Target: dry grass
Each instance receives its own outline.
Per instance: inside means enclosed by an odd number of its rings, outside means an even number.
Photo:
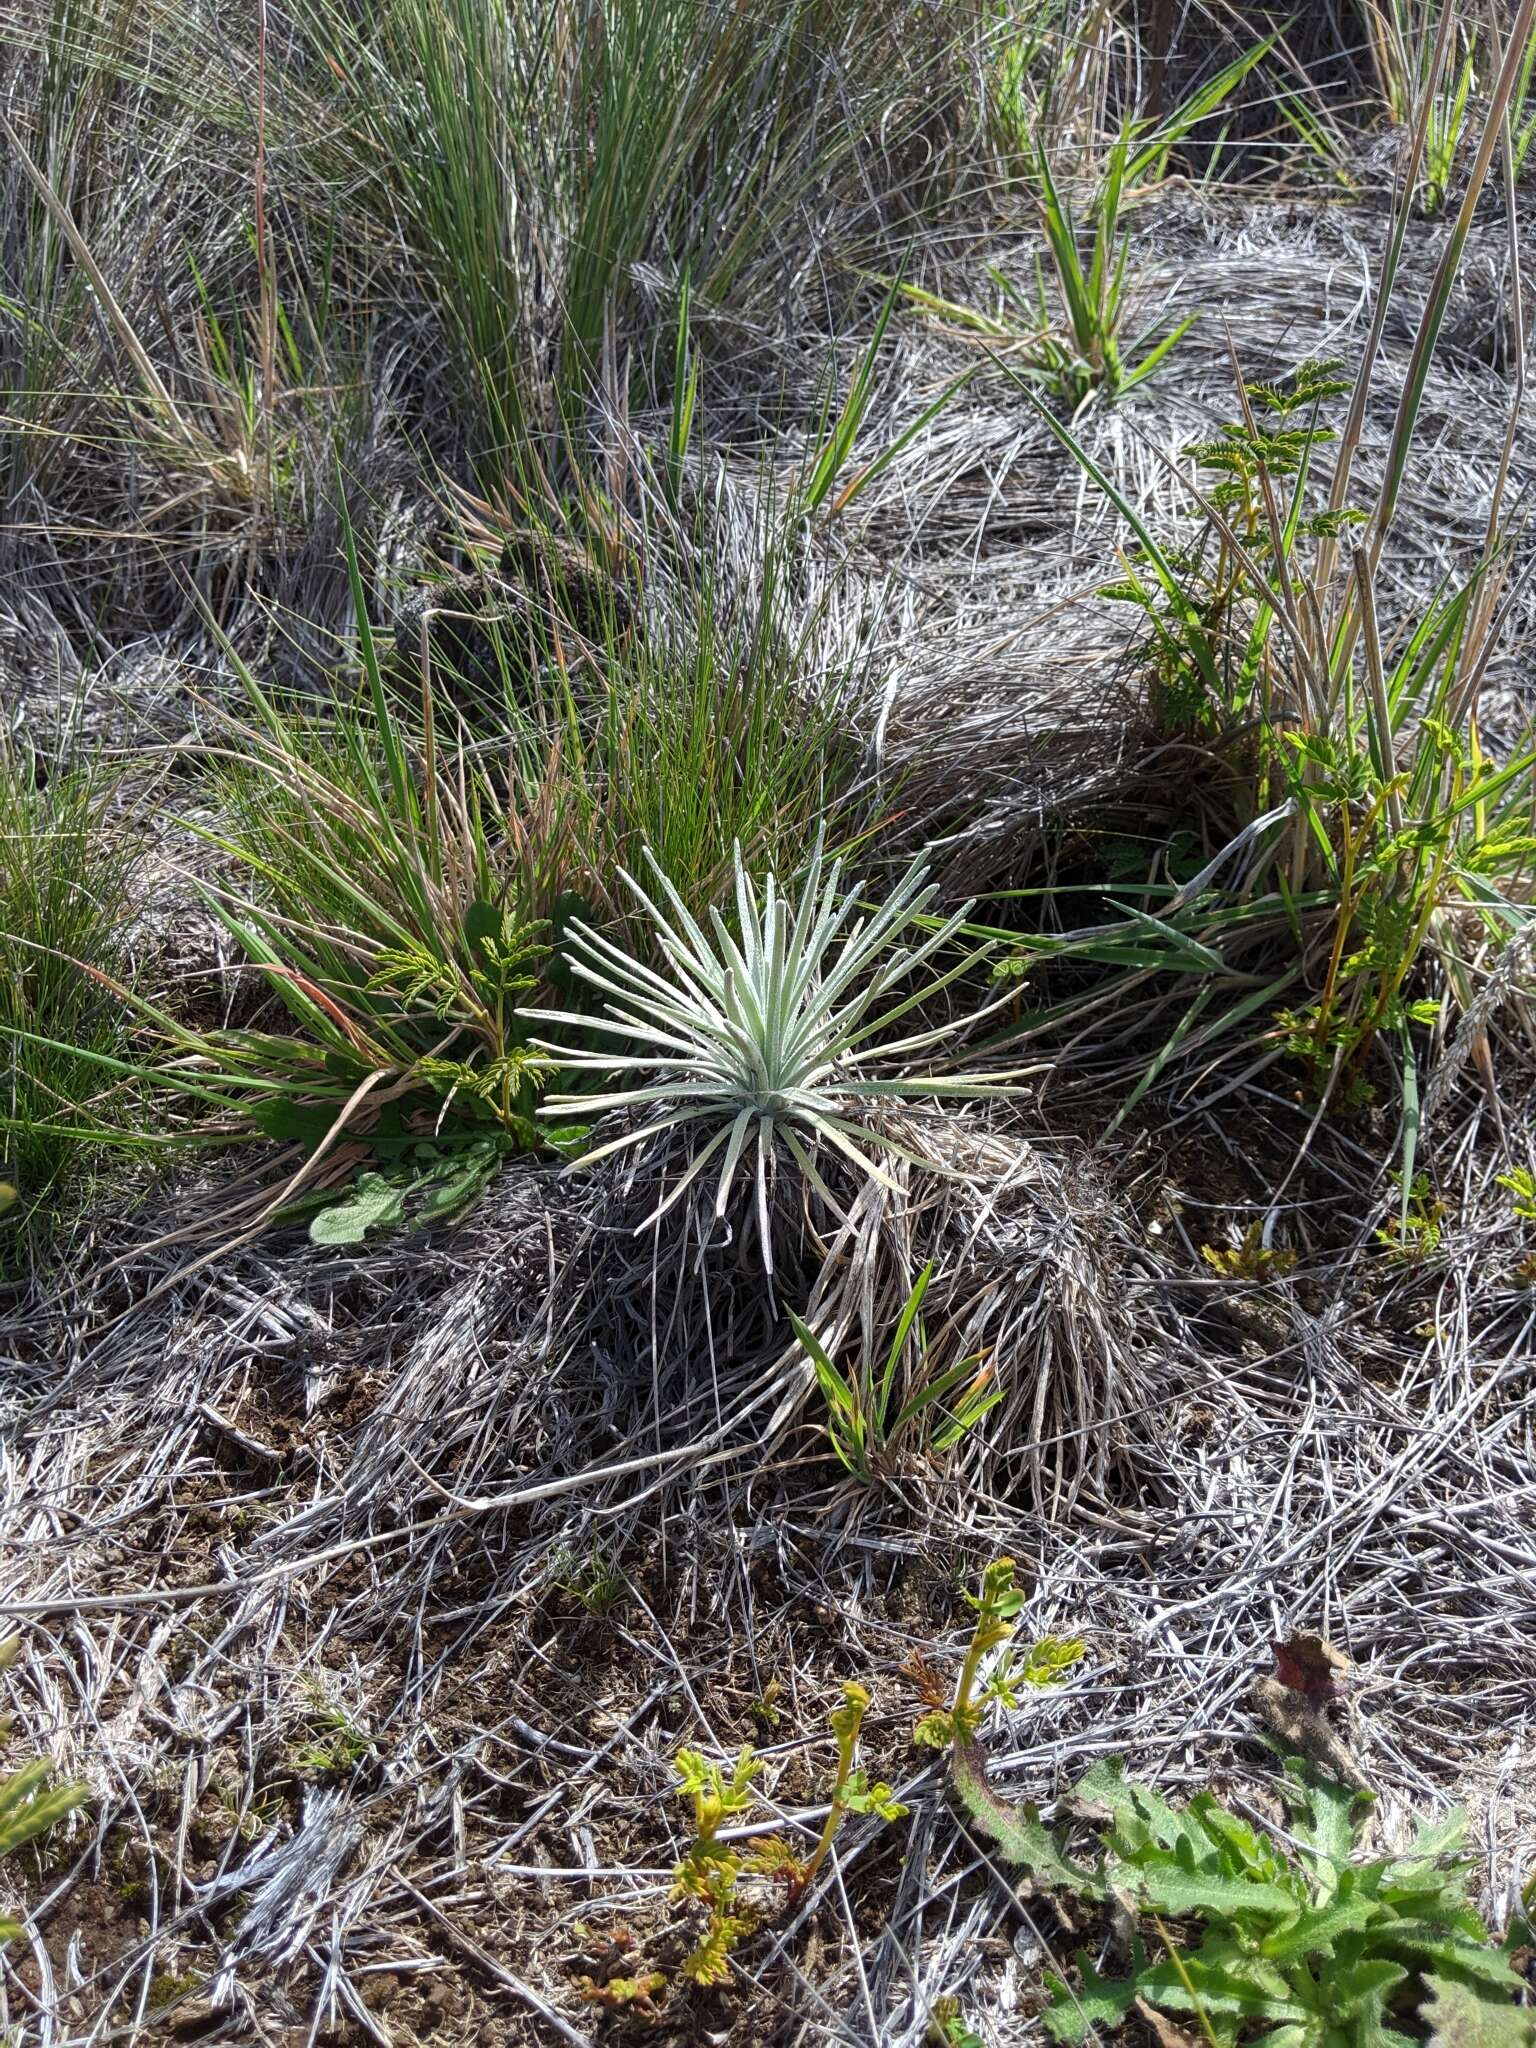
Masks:
[[[51,1275],[0,1309],[0,1609],[23,1639],[8,1685],[19,1738],[92,1786],[95,1802],[10,1873],[30,1927],[0,1958],[0,2024],[47,2048],[117,2040],[838,2043],[923,2048],[936,2001],[953,1997],[988,2048],[1034,2040],[1041,1960],[1078,1943],[1046,1898],[1021,1896],[951,1809],[939,1764],[909,1742],[926,1670],[952,1683],[975,1569],[1001,1552],[1020,1560],[1024,1634],[1081,1636],[1084,1664],[988,1736],[1002,1783],[1050,1808],[1094,1757],[1116,1754],[1175,1790],[1215,1781],[1261,1811],[1273,1778],[1248,1695],[1275,1636],[1316,1628],[1356,1664],[1349,1737],[1380,1793],[1380,1833],[1457,1798],[1472,1807],[1489,1913],[1505,1916],[1536,1868],[1536,1411],[1528,1226],[1498,1176],[1536,1163],[1530,948],[1525,938],[1474,961],[1469,1010],[1426,1033],[1421,1156],[1444,1208],[1441,1242],[1419,1263],[1381,1247],[1399,1136],[1389,1107],[1319,1118],[1287,1069],[1184,1040],[1128,1114],[1125,1100],[1181,1012],[1185,983],[1056,963],[1031,977],[1030,1085],[1017,1101],[918,1111],[887,1182],[844,1188],[846,1215],[783,1187],[771,1287],[741,1217],[680,1204],[663,1235],[638,1234],[676,1160],[655,1150],[577,1175],[525,1158],[455,1224],[335,1251],[293,1229],[235,1242],[273,1183],[265,1154],[219,1153],[94,1206],[60,1242]],[[5,18],[5,104],[101,268],[122,318],[82,294],[35,178],[1,172],[10,296],[45,254],[55,361],[32,364],[23,429],[7,353],[5,568],[73,650],[97,708],[150,676],[157,721],[106,725],[131,786],[166,788],[179,815],[206,798],[188,726],[217,730],[210,610],[260,674],[355,677],[339,537],[348,512],[382,622],[400,602],[400,563],[450,546],[437,466],[468,483],[477,437],[437,392],[452,350],[375,187],[348,188],[368,226],[334,277],[367,334],[314,317],[332,362],[255,427],[288,437],[281,495],[229,481],[233,350],[209,385],[192,372],[195,289],[156,239],[162,205],[226,242],[236,327],[262,304],[259,267],[234,250],[254,53],[224,50],[229,99],[176,107],[175,78],[117,78],[75,116],[106,162],[135,132],[186,164],[177,192],[106,190],[64,125],[42,149],[22,10]],[[794,537],[772,615],[818,668],[860,676],[846,709],[871,860],[934,847],[946,899],[1045,889],[997,911],[1032,931],[1076,930],[1106,844],[1214,855],[1204,766],[1154,724],[1126,611],[1095,597],[1126,535],[998,368],[949,327],[894,319],[846,474],[878,460],[965,371],[973,376],[842,509]],[[912,279],[952,300],[985,298],[987,265],[1027,266],[1039,237],[957,86],[932,149],[966,206],[942,213],[910,124],[889,151],[854,151],[799,219],[776,218],[746,287],[696,302],[684,349],[653,248],[625,274],[622,332],[657,381],[620,379],[617,327],[584,418],[592,459],[540,473],[567,529],[602,532],[665,504],[667,546],[638,609],[662,639],[690,615],[687,549],[706,537],[722,647],[750,643],[763,540],[858,371],[878,303],[838,260],[900,230]],[[1360,193],[1346,202],[1291,157],[1278,197],[1247,160],[1242,193],[1170,182],[1131,217],[1140,291],[1203,315],[1147,385],[1078,422],[1085,449],[1162,534],[1198,526],[1183,449],[1232,410],[1231,348],[1252,377],[1364,346],[1391,153],[1340,110]],[[608,2017],[581,1996],[581,1974],[676,1963],[678,1911],[667,1897],[686,1822],[669,1766],[681,1744],[765,1755],[761,1819],[815,1837],[832,1754],[825,1709],[850,1676],[874,1691],[862,1754],[913,1810],[899,1829],[851,1818],[808,1896],[743,1942],[727,1989],[671,1993],[654,2028]],[[1508,257],[1530,243],[1525,190],[1508,225],[1494,190],[1473,223],[1379,587],[1385,637],[1482,547],[1495,496],[1522,508],[1535,476]],[[879,1344],[927,1262],[933,1367],[986,1351],[1006,1396],[951,1457],[861,1491],[833,1464],[785,1303],[838,1342]],[[1380,481],[1439,241],[1414,230],[1354,463],[1363,488]],[[1531,718],[1529,544],[1513,525],[1504,639],[1483,695],[1484,744],[1511,748]],[[274,235],[313,250],[318,170],[273,122]],[[1370,85],[1341,4],[1295,41],[1344,102]],[[1075,45],[1079,127],[1125,75],[1132,43]],[[1203,1258],[1256,1227],[1294,1262],[1238,1282]],[[272,17],[274,77],[324,98]],[[695,415],[681,423],[665,364],[697,369]],[[1173,74],[1200,45],[1184,8]]]

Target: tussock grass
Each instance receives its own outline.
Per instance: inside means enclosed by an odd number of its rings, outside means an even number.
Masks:
[[[48,1224],[82,1194],[78,1182],[104,1132],[98,1100],[105,1090],[99,1060],[124,1050],[132,1017],[115,978],[124,973],[124,927],[130,899],[130,850],[108,816],[112,779],[87,761],[72,766],[29,757],[0,735],[0,1162],[0,1177],[14,1193],[0,1222],[0,1275],[15,1280],[29,1237],[45,1238]]]
[[[508,614],[456,615],[473,627],[482,689],[466,703],[430,613],[402,645],[426,656],[405,665],[372,630],[356,556],[352,555],[357,692],[349,701],[274,692],[237,661],[249,714],[226,721],[206,759],[205,790],[228,823],[210,835],[233,875],[207,893],[251,974],[266,980],[287,1022],[191,1031],[165,1010],[143,1011],[165,1054],[140,1076],[180,1100],[188,1135],[222,1139],[254,1131],[300,1144],[306,1162],[273,1198],[273,1211],[355,1169],[360,1157],[395,1167],[414,1145],[539,1150],[534,1108],[557,1060],[538,1046],[539,1019],[580,997],[575,934],[590,927],[654,956],[656,929],[618,885],[627,863],[664,862],[670,889],[702,915],[723,897],[734,862],[792,862],[830,816],[850,835],[869,828],[850,713],[860,678],[828,655],[818,610],[785,606],[779,580],[794,558],[773,525],[758,536],[766,553],[740,606],[693,551],[682,562],[694,582],[665,581],[638,625],[614,575],[639,587],[638,556],[601,576],[586,555],[579,604],[558,550],[570,540],[524,521],[512,531],[549,571],[506,593]],[[460,506],[482,541],[497,531],[493,507],[467,498]],[[580,1046],[595,1026],[568,1018]]]

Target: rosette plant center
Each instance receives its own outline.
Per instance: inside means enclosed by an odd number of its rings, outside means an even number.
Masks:
[[[961,1022],[938,1013],[943,993],[971,971],[988,949],[955,946],[970,905],[942,918],[932,911],[938,892],[919,856],[876,904],[818,841],[798,883],[787,893],[770,872],[759,885],[746,871],[737,848],[731,915],[716,906],[702,925],[652,858],[656,897],[626,872],[622,877],[653,927],[661,965],[649,966],[581,922],[569,927],[571,970],[606,999],[598,1016],[539,1015],[602,1035],[603,1049],[573,1052],[540,1040],[569,1069],[606,1073],[624,1084],[581,1099],[584,1112],[626,1118],[623,1129],[586,1152],[582,1164],[678,1136],[685,1140],[686,1160],[647,1222],[659,1218],[714,1169],[713,1214],[725,1217],[740,1175],[752,1178],[765,1265],[771,1270],[770,1190],[777,1160],[786,1156],[836,1213],[845,1207],[825,1177],[830,1160],[845,1162],[862,1180],[889,1178],[882,1161],[911,1153],[910,1141],[887,1126],[880,1111],[928,1097],[975,1097],[1007,1090],[1013,1077],[939,1070],[934,1062],[988,1010],[969,1010]],[[568,1115],[571,1099],[556,1096],[546,1106],[553,1117]]]

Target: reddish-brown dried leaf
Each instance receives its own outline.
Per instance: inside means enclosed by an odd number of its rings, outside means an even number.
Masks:
[[[1308,1632],[1296,1632],[1285,1640],[1272,1643],[1279,1683],[1300,1695],[1311,1707],[1318,1708],[1341,1696],[1341,1686],[1350,1671],[1349,1660],[1319,1636]]]

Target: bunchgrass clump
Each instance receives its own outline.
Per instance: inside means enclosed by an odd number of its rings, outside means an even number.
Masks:
[[[117,980],[123,974],[130,857],[109,815],[111,782],[89,762],[45,761],[25,754],[0,731],[0,1180],[12,1191],[0,1228],[0,1272],[11,1267],[24,1237],[42,1228],[69,1198],[69,1182],[87,1165],[107,1127],[101,1100],[111,1081],[101,1062],[122,1053],[133,1018]]]
[[[760,287],[786,237],[849,194],[878,214],[882,188],[904,216],[924,200],[903,155],[906,138],[922,132],[927,178],[944,185],[935,111],[942,94],[963,102],[939,61],[957,49],[959,30],[942,8],[921,27],[876,5],[797,0],[775,10],[721,9],[708,0],[607,0],[595,7],[479,0],[386,0],[362,14],[333,0],[305,0],[297,13],[316,89],[302,148],[326,188],[346,187],[368,233],[402,238],[450,344],[459,382],[475,407],[480,474],[491,481],[532,443],[559,469],[576,450],[614,338],[633,339],[637,396],[654,353],[653,313],[635,284],[642,266],[711,304],[740,303]]]
[[[482,1187],[495,1158],[543,1142],[532,1115],[550,1062],[530,1045],[523,1012],[545,982],[566,897],[575,832],[563,793],[549,776],[514,809],[506,793],[462,745],[439,749],[432,728],[412,730],[392,702],[369,646],[372,689],[360,704],[307,707],[276,701],[247,676],[254,719],[231,729],[212,766],[227,826],[215,839],[232,877],[208,891],[211,907],[241,948],[244,974],[258,976],[277,1001],[281,1021],[257,1013],[250,1024],[198,1032],[156,1014],[169,1048],[154,1077],[204,1113],[208,1134],[254,1132],[301,1144],[309,1160],[304,1179],[364,1160],[372,1169],[322,1234],[348,1239],[403,1220],[406,1191],[420,1191],[432,1215],[459,1205]]]

